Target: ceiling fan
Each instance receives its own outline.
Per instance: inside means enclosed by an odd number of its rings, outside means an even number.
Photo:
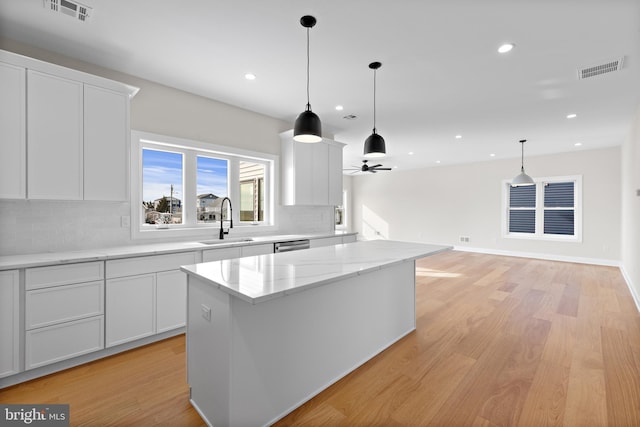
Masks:
[[[364,159],[366,160],[362,160],[363,164],[361,167],[353,166],[352,168],[346,169],[344,170],[350,170],[355,171],[351,173],[354,174],[358,172],[366,172],[375,173],[378,171],[391,170],[391,168],[384,168],[382,164],[378,164],[371,166],[368,165],[368,160]]]

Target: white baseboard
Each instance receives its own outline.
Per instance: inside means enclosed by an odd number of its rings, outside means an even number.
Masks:
[[[502,250],[479,248],[475,248],[463,246],[454,246],[454,250],[498,255],[538,259],[567,262],[595,265],[597,265],[620,267],[620,260],[601,259],[578,257],[530,252],[521,252]]]
[[[480,248],[475,248],[463,246],[454,246],[454,250],[495,255],[529,258],[556,261],[577,263],[594,265],[611,266],[619,268],[639,312],[640,312],[640,296],[636,291],[631,279],[624,268],[623,264],[617,260],[598,259],[592,258],[575,257],[559,255],[509,251]]]
[[[625,281],[633,298],[637,308],[640,313],[640,296],[636,291],[634,286],[633,285],[631,278],[626,271],[623,264],[620,264],[620,270]]]

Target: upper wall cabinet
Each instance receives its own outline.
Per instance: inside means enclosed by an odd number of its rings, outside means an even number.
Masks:
[[[3,178],[0,187],[0,198],[75,200],[107,200],[128,201],[128,186],[129,165],[128,150],[130,134],[129,104],[138,89],[110,80],[0,50],[0,87],[4,96],[0,101],[0,136],[2,140],[0,170]],[[4,179],[4,174],[10,175],[11,179]]]
[[[24,199],[26,195],[26,105],[26,95],[25,72],[24,68],[0,62],[0,111],[0,198],[13,198]]]
[[[293,131],[288,131],[281,134],[281,165],[282,205],[342,205],[342,151],[345,144],[325,139],[319,143],[308,144],[293,141]]]

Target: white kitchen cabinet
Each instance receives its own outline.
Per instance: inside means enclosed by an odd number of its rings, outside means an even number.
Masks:
[[[338,142],[325,139],[321,142],[313,144],[295,142],[292,137],[292,130],[281,134],[281,165],[282,205],[340,205],[342,201],[342,153],[344,144]]]
[[[242,252],[241,247],[237,246],[238,247],[223,248],[215,249],[203,250],[202,257],[202,262],[206,262],[215,261],[226,259],[238,258],[242,256]]]
[[[28,161],[27,176],[28,189],[27,194],[29,199],[48,199],[81,200],[83,196],[83,83],[31,70],[27,70],[27,157]]]
[[[241,249],[241,256],[243,257],[261,255],[266,254],[270,254],[274,253],[274,246],[273,242],[268,244],[251,245],[243,246]]]
[[[91,262],[29,268],[25,269],[25,369],[32,369],[100,350],[104,348],[104,274],[103,261]]]
[[[351,235],[346,235],[342,237],[342,243],[350,243],[357,242],[357,235],[355,234],[349,234]]]
[[[32,369],[103,349],[104,345],[104,316],[96,316],[27,331],[25,345],[25,369]]]
[[[126,258],[106,261],[106,346],[109,347],[161,333],[184,326],[186,317],[186,275],[178,269],[182,265],[196,264],[196,252],[190,252],[167,254]]]
[[[0,139],[0,198],[79,200],[107,200],[128,201],[129,174],[130,100],[137,92],[138,88],[9,52],[0,49]]]
[[[163,332],[185,326],[186,322],[186,307],[187,279],[186,274],[178,270],[157,273],[156,280],[156,329],[157,333]]]
[[[15,374],[20,371],[20,297],[19,274],[18,270],[0,271],[0,374],[0,378]]]
[[[124,201],[128,200],[129,174],[129,157],[128,153],[129,129],[129,95],[94,86],[84,84],[84,200],[99,200]]]
[[[149,336],[154,335],[156,330],[156,294],[155,289],[156,273],[106,280],[106,346],[108,347]]]
[[[11,65],[0,61],[0,121],[0,198],[26,199],[26,72],[25,68]]]
[[[315,239],[311,239],[310,242],[310,247],[313,248],[318,247],[338,245],[343,243],[342,237],[341,236],[337,236],[335,237],[321,238]]]

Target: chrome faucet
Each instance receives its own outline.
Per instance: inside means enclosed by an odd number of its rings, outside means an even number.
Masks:
[[[229,234],[228,230],[225,232],[223,228],[223,218],[224,206],[225,200],[228,201],[230,213],[230,225],[229,229],[233,228],[233,212],[231,200],[227,197],[224,197],[220,205],[220,226],[219,239],[224,239],[224,234]]]

